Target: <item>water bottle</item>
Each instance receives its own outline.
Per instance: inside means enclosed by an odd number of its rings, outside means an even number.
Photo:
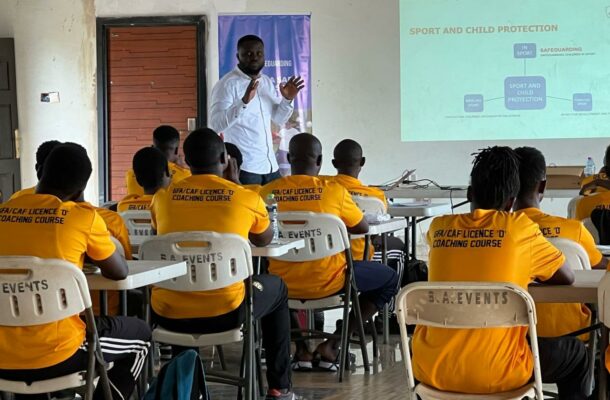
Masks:
[[[278,217],[277,213],[278,207],[273,193],[271,193],[267,196],[266,203],[266,207],[269,217],[273,231],[273,238],[271,243],[279,243],[279,232]]]
[[[592,157],[588,157],[587,160],[584,170],[584,176],[586,177],[595,175],[596,171],[596,167]]]

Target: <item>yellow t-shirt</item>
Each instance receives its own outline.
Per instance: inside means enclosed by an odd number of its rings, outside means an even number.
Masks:
[[[111,256],[115,250],[105,223],[92,206],[86,203],[64,202],[52,195],[32,194],[24,195],[0,205],[0,255],[25,255],[43,258],[57,258],[66,260],[82,268],[85,253],[95,260],[102,260]],[[77,314],[69,318],[54,323],[25,327],[0,327],[0,369],[35,369],[48,367],[60,363],[73,355],[82,344],[85,337],[85,324]]]
[[[248,240],[249,233],[259,234],[265,232],[270,224],[265,205],[260,197],[256,193],[215,175],[195,175],[170,185],[167,189],[160,189],[155,195],[151,206],[152,224],[159,235],[173,232],[196,231],[213,231],[221,233],[235,233]],[[151,304],[155,312],[163,317],[179,319],[185,318],[211,317],[225,314],[236,309],[243,301],[245,293],[244,283],[237,283],[226,288],[202,292],[181,292],[155,287],[152,292]]]
[[[599,173],[591,176],[585,177],[581,180],[580,184],[582,190],[586,186],[596,181],[596,184],[587,189],[584,193],[584,195],[590,195],[594,193],[607,191],[605,187],[597,186],[597,181],[608,181],[608,176],[604,171]]]
[[[432,221],[427,238],[430,246],[429,261],[429,281],[463,281],[510,282],[526,288],[533,279],[548,280],[563,264],[566,258],[543,237],[537,225],[524,215],[478,209],[471,213],[438,217]],[[533,368],[532,354],[526,338],[527,328],[451,329],[417,326],[413,338],[413,368],[415,377],[422,382],[441,390],[471,393],[488,393],[511,390],[523,386],[531,379]]]
[[[34,194],[36,191],[36,186],[34,186],[29,188],[23,189],[12,194],[9,200],[12,200],[17,198],[26,194]]]
[[[591,318],[591,311],[586,305],[578,303],[562,304],[541,303],[536,305],[537,315],[537,334],[541,337],[554,337],[561,336],[589,326]],[[559,237],[569,239],[581,245],[587,253],[592,266],[598,264],[603,256],[596,246],[593,238],[580,221],[549,215],[536,208],[527,208],[519,211],[526,215],[534,222],[538,224],[542,233],[546,238]],[[582,339],[586,340],[587,335],[583,335]]]
[[[384,194],[380,189],[364,185],[360,180],[351,176],[342,174],[338,174],[335,176],[328,176],[324,178],[333,181],[345,187],[352,196],[370,197],[374,197],[382,201],[387,208],[387,201]],[[363,260],[365,244],[364,238],[360,238],[351,240],[351,249],[354,260]],[[372,258],[374,254],[374,248],[371,243],[368,260]]]
[[[154,195],[144,195],[132,194],[128,195],[119,202],[117,206],[117,211],[120,213],[125,211],[138,210],[143,210],[147,211],[150,210],[150,206]]]
[[[262,186],[258,184],[245,184],[247,185],[243,185],[243,187],[249,190],[251,190],[257,193],[260,193]]]
[[[127,195],[144,195],[144,190],[138,183],[134,173],[133,169],[129,169],[126,173]],[[172,182],[177,182],[187,177],[191,176],[190,168],[186,168],[172,162],[168,162],[168,165],[171,177]]]
[[[593,210],[596,209],[610,209],[610,191],[605,190],[600,188],[597,193],[592,194],[584,197],[579,200],[576,205],[575,215],[575,219],[579,220],[583,220],[590,217]]]
[[[279,212],[298,211],[308,211],[332,214],[341,218],[347,227],[353,227],[363,220],[363,215],[345,188],[335,183],[312,176],[300,175],[294,175],[281,178],[265,185],[261,191],[262,198],[266,198],[272,192],[275,196]],[[338,292],[344,287],[346,258],[343,253],[310,262],[291,262],[269,259],[269,272],[282,277],[287,286],[290,298],[307,299],[321,298]]]

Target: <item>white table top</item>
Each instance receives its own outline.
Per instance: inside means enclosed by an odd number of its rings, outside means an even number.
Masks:
[[[597,249],[605,256],[610,256],[610,245],[596,245]]]
[[[305,245],[305,239],[283,239],[278,243],[273,243],[266,246],[262,247],[251,246],[252,256],[257,257],[277,257],[285,254],[289,251],[293,249],[302,249]]]
[[[417,202],[413,204],[406,203],[398,204],[391,204],[388,208],[388,213],[393,216],[398,217],[425,217],[451,214],[452,210],[450,203],[434,203],[422,204]]]
[[[573,285],[556,285],[558,286],[539,284],[534,284],[530,285],[528,290],[536,303],[592,303],[594,304],[598,302],[597,291],[600,281],[607,271],[603,270],[581,270],[579,271],[574,271],[575,277],[575,281]]]
[[[126,279],[116,281],[103,277],[99,271],[95,273],[87,273],[86,276],[88,284],[90,290],[128,290],[142,287],[177,277],[187,273],[187,264],[183,261],[131,261],[127,261],[129,269],[129,273]]]
[[[372,235],[376,235],[393,232],[404,229],[407,224],[406,220],[403,218],[391,218],[389,220],[377,223],[369,223],[369,230],[367,234],[350,234],[350,239],[354,239],[361,238]]]
[[[443,198],[466,199],[466,194],[467,186],[459,185],[447,186],[446,188],[442,189],[432,186],[425,188],[420,188],[416,189],[412,186],[401,186],[385,192],[386,198]],[[545,198],[572,198],[579,195],[579,189],[547,189],[545,192]]]

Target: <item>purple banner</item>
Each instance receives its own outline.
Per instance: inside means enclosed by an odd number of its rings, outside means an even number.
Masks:
[[[284,175],[288,174],[290,169],[286,156],[290,139],[299,132],[312,132],[311,87],[311,78],[310,15],[220,15],[218,19],[219,29],[219,76],[222,77],[237,66],[236,49],[238,38],[252,33],[262,38],[265,46],[265,66],[262,73],[270,77],[276,85],[284,83],[292,76],[301,76],[306,86],[300,92],[295,100],[295,112],[284,126],[271,126],[280,172]]]

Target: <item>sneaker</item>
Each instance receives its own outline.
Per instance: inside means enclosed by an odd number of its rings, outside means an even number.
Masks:
[[[298,398],[295,393],[289,390],[288,391],[273,389],[269,389],[265,398],[265,400],[298,400]]]

